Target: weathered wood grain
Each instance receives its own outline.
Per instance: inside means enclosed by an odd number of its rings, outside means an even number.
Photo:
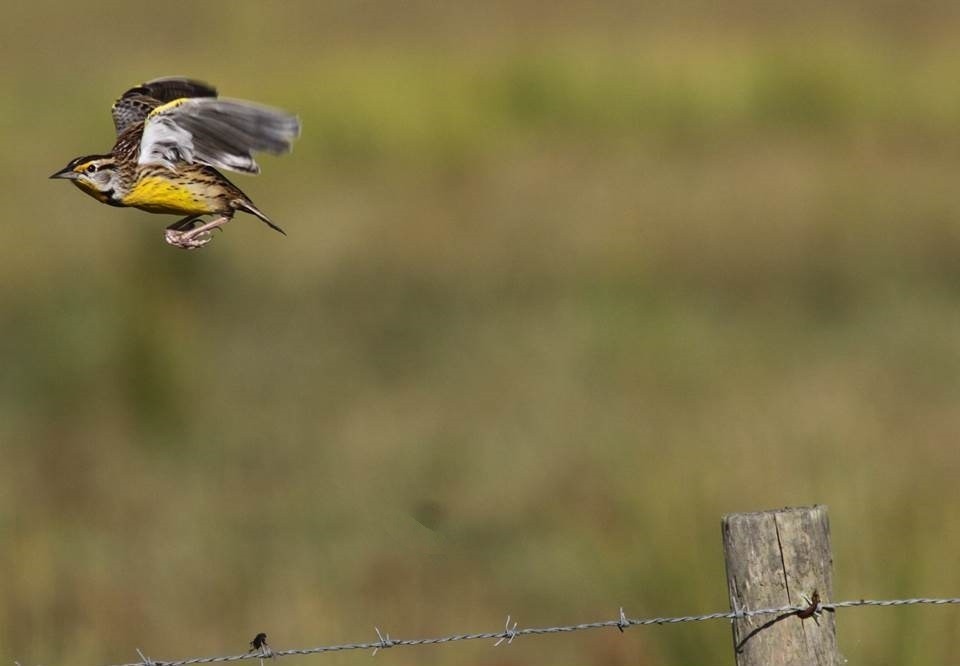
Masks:
[[[722,519],[723,542],[731,607],[744,610],[804,604],[817,591],[823,604],[832,599],[832,555],[827,507],[820,505],[760,512],[731,514]],[[734,645],[739,647],[736,657],[738,666],[838,666],[844,662],[837,649],[834,613],[825,612],[817,618],[805,619],[792,615],[758,630],[776,616],[757,616],[735,621],[733,629]]]

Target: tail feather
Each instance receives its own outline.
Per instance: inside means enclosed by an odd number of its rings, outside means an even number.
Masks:
[[[249,213],[255,216],[265,223],[269,227],[282,234],[287,235],[283,229],[274,223],[263,213],[252,204],[252,202],[243,200],[235,200],[233,203],[233,207],[237,210]]]

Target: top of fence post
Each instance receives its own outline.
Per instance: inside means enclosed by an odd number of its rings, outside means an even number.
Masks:
[[[733,621],[737,666],[836,666],[844,662],[837,648],[834,613],[821,613],[820,604],[832,601],[832,557],[827,506],[818,505],[761,512],[729,514],[722,519],[723,543],[731,607],[743,615]],[[785,607],[784,613],[774,617],[750,615],[751,609]]]

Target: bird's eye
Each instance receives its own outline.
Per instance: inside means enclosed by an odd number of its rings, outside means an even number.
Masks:
[[[96,167],[94,164],[90,164],[85,168],[86,173],[91,174],[96,171]]]

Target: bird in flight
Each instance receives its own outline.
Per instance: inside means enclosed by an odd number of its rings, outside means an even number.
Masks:
[[[109,153],[77,157],[50,177],[71,180],[78,188],[103,203],[121,207],[135,207],[149,212],[187,216],[166,228],[165,239],[168,244],[183,249],[195,249],[210,243],[212,230],[222,227],[239,211],[254,215],[276,231],[286,234],[254,205],[250,198],[220,173],[219,169],[251,174],[259,174],[259,167],[253,157],[253,152],[288,153],[300,131],[299,118],[284,111],[241,100],[218,98],[216,89],[202,82],[180,77],[167,77],[153,80],[128,90],[113,104],[112,113],[118,139]],[[217,216],[209,221],[200,220],[205,215]]]

